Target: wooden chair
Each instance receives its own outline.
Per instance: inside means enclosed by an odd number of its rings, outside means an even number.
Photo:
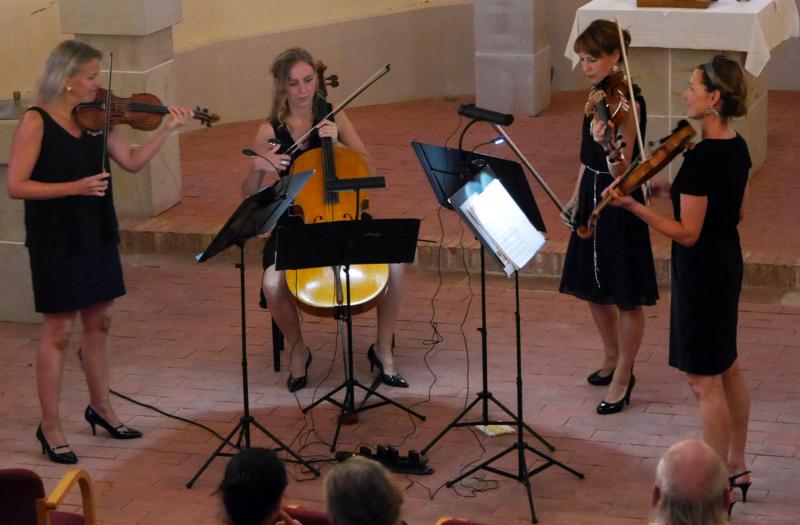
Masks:
[[[0,506],[3,525],[96,525],[95,509],[91,481],[88,473],[81,469],[70,469],[61,480],[49,496],[45,494],[42,480],[35,472],[25,469],[0,469]],[[57,510],[76,483],[80,486],[83,511],[83,515]]]
[[[284,512],[285,512],[294,519],[299,521],[304,525],[333,525],[333,522],[331,518],[327,513],[311,510],[295,505],[288,505],[283,507]]]
[[[437,520],[436,525],[487,525],[483,523],[463,518],[456,518],[447,516],[443,516]]]

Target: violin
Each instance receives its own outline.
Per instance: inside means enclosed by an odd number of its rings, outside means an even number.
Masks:
[[[585,108],[585,115],[590,118],[596,118],[604,124],[607,143],[611,149],[608,156],[611,162],[617,162],[625,159],[622,153],[622,145],[620,141],[615,139],[614,134],[631,111],[632,107],[632,99],[629,92],[628,77],[622,69],[607,76],[602,89],[593,89],[590,93]]]
[[[150,131],[154,130],[160,126],[164,115],[169,114],[169,108],[162,105],[161,101],[155,95],[148,93],[136,93],[127,98],[114,96],[113,92],[109,94],[105,88],[98,88],[94,102],[82,103],[75,107],[74,112],[76,120],[84,129],[96,131],[105,129],[107,99],[110,110],[108,116],[110,127],[121,124],[128,125],[137,130]],[[197,106],[193,111],[193,118],[198,120],[207,127],[219,120],[219,116]]]
[[[622,195],[628,195],[651,178],[667,165],[680,153],[691,146],[691,139],[697,134],[688,121],[682,119],[670,135],[660,140],[660,145],[648,159],[637,164],[633,164],[620,178],[618,183],[613,187],[617,188]],[[597,221],[602,209],[614,198],[610,191],[595,207],[586,225],[579,226],[576,231],[577,235],[582,239],[588,239],[592,237]]]
[[[326,190],[330,183],[340,178],[359,178],[370,176],[370,167],[360,154],[341,144],[334,145],[331,137],[322,137],[321,148],[311,149],[297,157],[292,166],[292,173],[315,169],[314,174],[295,198],[291,213],[309,223],[362,219],[369,203],[365,192],[335,192]],[[343,285],[346,278],[343,267],[319,267],[299,270],[287,270],[285,274],[288,288],[295,299],[300,309],[313,315],[333,317],[337,308],[344,304]],[[359,264],[350,266],[350,303],[352,313],[356,314],[372,308],[386,294],[389,274],[389,264]],[[326,65],[318,60],[315,65],[321,95],[314,120],[318,124],[342,108],[342,103],[336,111],[327,112],[327,85],[334,87],[338,85],[338,76],[325,77]],[[304,135],[289,151],[304,141],[308,135]],[[312,131],[320,126],[314,125]]]

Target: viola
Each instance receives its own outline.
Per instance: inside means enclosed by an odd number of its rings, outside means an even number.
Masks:
[[[366,161],[361,155],[341,144],[334,145],[331,137],[323,137],[321,141],[322,147],[309,150],[297,157],[292,166],[292,173],[315,169],[315,173],[295,199],[290,213],[301,218],[307,223],[363,219],[363,212],[370,206],[365,192],[346,192],[342,193],[327,191],[328,184],[340,178],[359,178],[369,176],[370,170]],[[302,311],[318,316],[334,316],[336,308],[344,304],[343,285],[346,277],[342,267],[321,267],[298,270],[287,270],[285,274],[288,288]],[[352,313],[356,314],[372,308],[386,294],[389,274],[389,264],[359,264],[350,266],[350,301]],[[315,67],[319,82],[319,90],[322,96],[314,120],[320,122],[331,116],[326,113],[327,85],[338,86],[338,76],[324,77],[326,65],[318,60]]]
[[[632,110],[632,105],[627,76],[622,69],[607,76],[602,89],[593,89],[590,93],[585,108],[585,115],[590,118],[596,118],[606,125],[606,141],[610,148],[609,159],[613,162],[623,160],[621,142],[616,140],[613,134],[619,127]]]
[[[622,195],[628,195],[651,178],[667,165],[681,152],[690,147],[691,139],[697,134],[688,121],[682,119],[670,135],[660,140],[660,145],[649,158],[637,164],[633,164],[620,178],[615,186]],[[576,231],[577,235],[584,240],[592,237],[601,212],[612,199],[613,195],[609,192],[595,207],[586,225],[579,226]]]
[[[164,115],[169,114],[169,108],[162,105],[161,101],[155,95],[148,93],[136,93],[127,98],[114,96],[113,91],[110,95],[104,88],[98,88],[94,102],[82,103],[75,107],[74,112],[76,120],[84,129],[97,131],[105,129],[107,99],[110,110],[108,116],[110,127],[121,124],[128,125],[137,130],[150,131],[154,130],[160,126]],[[197,106],[193,111],[193,118],[198,120],[207,127],[219,120],[219,116]]]

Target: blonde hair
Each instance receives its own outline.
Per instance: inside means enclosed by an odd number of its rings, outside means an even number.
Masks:
[[[276,57],[273,62],[271,68],[271,72],[274,80],[273,91],[273,101],[269,119],[278,121],[284,123],[289,111],[286,92],[289,79],[290,72],[293,66],[299,62],[305,63],[315,69],[315,62],[311,54],[303,48],[297,47],[293,47],[285,50]],[[315,107],[321,97],[318,89],[315,95],[313,108]]]
[[[66,80],[72,77],[85,65],[94,59],[101,60],[103,56],[101,52],[85,43],[75,40],[66,40],[57,45],[49,56],[37,86],[37,97],[40,103],[47,103],[52,102],[60,96],[64,89]]]

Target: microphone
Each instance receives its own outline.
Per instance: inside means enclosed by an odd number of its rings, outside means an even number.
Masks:
[[[465,117],[478,121],[484,121],[495,124],[507,126],[512,124],[514,117],[510,114],[502,113],[487,109],[478,107],[473,104],[462,104],[458,110],[458,114]]]
[[[281,172],[280,171],[268,158],[250,149],[243,149],[242,152],[245,155],[249,157],[258,157],[266,161],[274,168],[277,173]]]

